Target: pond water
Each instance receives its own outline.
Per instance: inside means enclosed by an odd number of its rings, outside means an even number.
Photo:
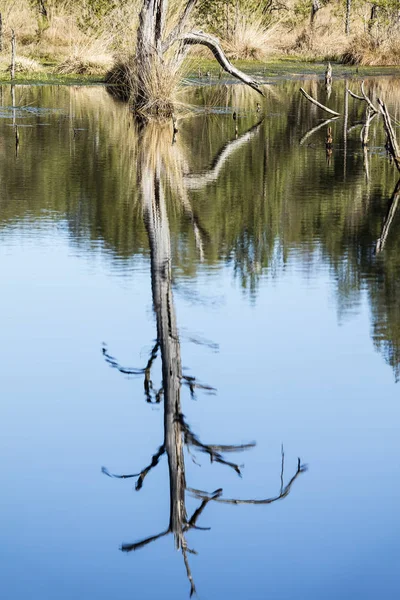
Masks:
[[[136,126],[126,106],[114,100],[103,87],[1,87],[0,195],[1,315],[1,447],[2,467],[0,572],[2,597],[12,600],[25,598],[186,599],[195,588],[200,599],[393,599],[398,597],[400,467],[399,454],[400,300],[400,212],[395,212],[397,172],[388,159],[380,116],[371,122],[369,149],[363,152],[359,138],[366,105],[345,95],[346,86],[360,94],[358,80],[335,80],[329,99],[321,81],[310,76],[304,81],[270,81],[263,99],[239,85],[204,86],[182,91],[189,107],[179,117],[175,140],[171,124]],[[377,77],[366,80],[367,94],[384,98],[394,119],[399,118],[399,80]],[[324,121],[324,114],[300,95],[300,86],[345,116],[312,130]],[[283,497],[271,503],[225,504],[226,499],[259,500]],[[332,131],[333,147],[326,149],[327,127]],[[138,474],[125,480],[106,474]]]

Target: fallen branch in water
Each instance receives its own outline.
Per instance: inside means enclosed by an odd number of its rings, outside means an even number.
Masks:
[[[323,110],[335,116],[342,116],[337,112],[325,106],[313,98],[302,88],[300,88],[300,91],[305,97],[307,99],[312,103]]]

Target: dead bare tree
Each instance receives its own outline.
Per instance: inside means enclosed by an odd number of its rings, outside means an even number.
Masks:
[[[136,60],[136,73],[137,83],[133,100],[135,109],[140,110],[151,103],[151,87],[148,83],[158,76],[160,65],[168,64],[170,68],[176,70],[184,59],[191,45],[203,45],[211,51],[217,61],[224,70],[261,94],[260,84],[254,79],[235,67],[226,57],[218,39],[202,31],[190,28],[192,13],[199,0],[188,0],[174,27],[168,32],[166,26],[169,5],[167,0],[143,0],[137,33]],[[171,55],[171,49],[175,44],[177,48]]]

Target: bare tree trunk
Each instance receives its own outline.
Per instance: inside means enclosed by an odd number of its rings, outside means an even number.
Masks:
[[[346,35],[350,35],[350,26],[351,6],[351,0],[346,0],[346,10],[345,27],[345,31]]]
[[[371,9],[370,16],[368,22],[368,31],[370,34],[376,21],[377,17],[378,8],[376,4],[372,4]]]
[[[321,4],[319,0],[312,0],[311,12],[310,19],[310,27],[312,31],[314,27],[314,23],[316,14],[321,7]]]

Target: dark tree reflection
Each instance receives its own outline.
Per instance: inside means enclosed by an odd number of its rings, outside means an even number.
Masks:
[[[196,552],[187,545],[186,534],[190,529],[202,529],[197,523],[209,502],[268,504],[284,498],[288,495],[295,480],[305,469],[299,458],[297,468],[288,483],[284,486],[284,456],[282,451],[281,491],[274,497],[261,499],[224,498],[222,488],[210,492],[188,487],[185,470],[185,449],[189,452],[203,452],[213,461],[232,469],[241,477],[241,470],[237,463],[226,457],[232,453],[241,452],[251,448],[256,444],[228,445],[204,443],[196,434],[185,419],[181,404],[181,390],[183,384],[187,385],[192,395],[197,387],[212,391],[211,387],[199,383],[196,378],[183,375],[182,370],[180,338],[176,317],[172,285],[171,254],[171,235],[167,210],[166,191],[178,198],[194,231],[200,256],[208,234],[202,229],[187,197],[183,174],[179,169],[179,160],[171,159],[172,150],[169,129],[165,130],[166,136],[160,137],[159,130],[148,125],[141,130],[139,139],[138,184],[140,189],[143,215],[150,248],[152,295],[157,327],[157,339],[146,366],[141,369],[125,368],[103,347],[104,357],[110,365],[125,374],[144,376],[145,398],[150,402],[164,402],[164,440],[147,465],[138,473],[115,475],[103,467],[103,473],[111,477],[122,478],[136,478],[135,490],[140,490],[148,473],[158,465],[162,456],[166,455],[168,460],[170,507],[169,523],[165,530],[133,543],[123,544],[121,549],[126,552],[135,551],[169,534],[173,534],[176,548],[181,550],[192,595],[196,590],[187,554]],[[231,153],[237,150],[257,132],[258,125],[226,145],[210,171],[209,177]],[[160,390],[153,390],[151,371],[158,353],[161,357],[162,371],[162,386]],[[187,492],[198,499],[200,503],[191,515],[187,514],[186,499]],[[197,179],[189,177],[192,186]]]

